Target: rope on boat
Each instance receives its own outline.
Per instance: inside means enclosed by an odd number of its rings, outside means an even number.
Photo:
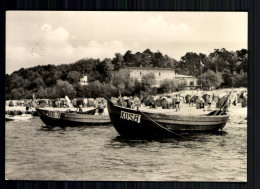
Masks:
[[[183,137],[183,136],[176,133],[166,128],[159,124],[149,117],[142,112],[140,110],[139,112],[151,121],[158,127],[161,129],[162,129],[175,136],[182,137]],[[106,95],[105,95],[102,96],[108,101],[108,103],[114,104],[113,103]]]
[[[159,124],[149,117],[143,113],[144,112],[138,111],[147,118],[154,123],[155,123],[155,125],[159,127],[159,128],[164,130],[174,135],[179,137],[183,137],[183,136],[176,133],[166,128]]]

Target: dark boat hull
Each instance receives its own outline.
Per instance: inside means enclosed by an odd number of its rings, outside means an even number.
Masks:
[[[68,113],[62,113],[51,111],[40,109],[36,109],[37,112],[40,117],[41,120],[48,126],[80,126],[99,125],[106,125],[111,123],[111,121],[108,115],[90,115],[86,114]]]
[[[167,132],[167,129],[177,134],[186,133],[211,132],[215,132],[223,129],[229,117],[228,115],[224,115],[212,116],[208,115],[196,116],[167,115],[163,114],[158,114],[138,111],[114,105],[108,98],[108,109],[110,118],[113,125],[116,130],[121,136],[126,137],[151,137],[164,136],[171,133]]]

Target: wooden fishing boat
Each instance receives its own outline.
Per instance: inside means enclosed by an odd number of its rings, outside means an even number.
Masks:
[[[95,125],[105,125],[111,123],[111,121],[109,117],[109,115],[94,115],[95,113],[95,109],[80,113],[75,111],[73,112],[63,112],[46,110],[38,108],[36,110],[39,115],[41,120],[48,126],[76,126]]]
[[[5,120],[10,121],[26,120],[28,120],[32,118],[33,117],[32,114],[28,114],[14,115],[10,115],[6,114],[5,116]]]
[[[168,135],[175,136],[179,136],[183,133],[204,132],[215,132],[223,129],[229,117],[224,111],[220,111],[216,110],[208,114],[196,116],[184,115],[167,115],[159,113],[154,113],[144,112],[127,108],[122,107],[116,105],[106,97],[108,104],[108,110],[111,121],[113,125],[116,130],[121,136],[128,137],[155,137]]]

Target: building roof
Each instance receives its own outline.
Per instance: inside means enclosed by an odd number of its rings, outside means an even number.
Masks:
[[[149,67],[124,67],[126,68],[122,68],[120,69],[125,69],[140,70],[170,70],[171,71],[175,69],[171,68],[163,68]]]
[[[175,78],[179,78],[177,77],[182,78],[194,78],[192,77],[196,78],[194,76],[184,75],[175,75]]]

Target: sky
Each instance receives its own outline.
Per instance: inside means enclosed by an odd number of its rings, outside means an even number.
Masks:
[[[120,53],[123,55],[129,49],[132,53],[141,52],[149,48],[153,52],[159,51],[177,60],[178,60],[188,52],[203,53],[208,55],[216,49],[225,48],[230,51],[240,50],[243,48],[247,49],[248,16],[246,12],[123,12],[117,11],[105,12],[99,11],[95,12],[87,11],[6,11],[6,73],[9,74],[22,68],[27,68],[42,65],[52,64],[56,65],[73,63],[78,60],[86,58],[98,58],[102,59],[115,57],[115,53]]]

